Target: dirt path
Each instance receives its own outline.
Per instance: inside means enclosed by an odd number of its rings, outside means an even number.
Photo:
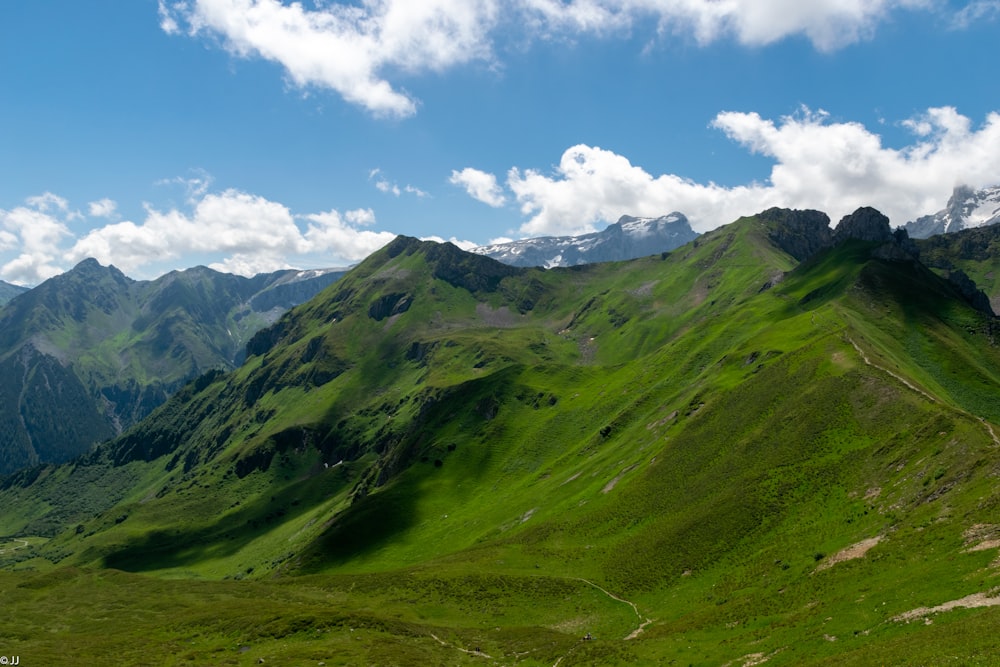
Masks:
[[[15,551],[26,548],[30,545],[28,541],[15,538],[10,541],[15,542],[20,542],[22,546],[18,546],[10,548],[0,548],[0,555],[6,554],[9,551]]]
[[[866,365],[882,371],[886,373],[914,391],[918,392],[932,402],[936,403],[939,401],[926,392],[911,383],[904,378],[884,367],[872,362],[856,342],[851,337],[846,337],[864,361]],[[994,443],[1000,447],[1000,439],[989,423],[984,418],[976,416],[964,411],[961,411],[976,418],[983,424]]]
[[[430,636],[443,646],[451,648],[465,653],[471,655],[488,659],[493,659],[493,657],[477,649],[473,650],[465,649],[457,646],[453,646],[442,640],[434,634],[430,632]]]
[[[846,337],[867,365],[882,371],[894,378],[912,390],[922,395],[932,402],[937,403],[937,399],[913,384],[901,376],[884,367],[872,362],[867,355],[857,343],[851,337]]]
[[[994,589],[988,593],[975,593],[960,599],[951,601],[932,607],[921,607],[893,617],[894,621],[908,621],[926,617],[931,614],[947,611],[960,607],[971,608],[991,606],[1000,606],[1000,589]]]
[[[637,628],[624,638],[625,641],[634,639],[640,635],[648,625],[652,623],[654,619],[645,618],[641,615],[636,604],[626,599],[620,597],[614,594],[597,584],[584,578],[574,577],[569,577],[571,579],[582,582],[598,590],[610,598],[618,602],[629,605],[635,614],[638,622]],[[563,660],[580,645],[576,645],[557,660],[552,667],[558,667]]]
[[[638,621],[638,626],[634,631],[624,638],[626,640],[634,639],[643,631],[645,627],[652,623],[652,619],[642,617],[635,603],[617,596],[591,581],[581,578],[573,578],[579,581],[583,582],[595,588],[603,593],[610,598],[617,601],[628,605],[633,609]]]
[[[985,419],[980,417],[979,419],[983,424],[989,433],[991,437],[996,445],[1000,446],[1000,439],[994,431],[991,425]]]

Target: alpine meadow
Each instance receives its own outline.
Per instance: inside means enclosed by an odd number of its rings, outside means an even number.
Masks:
[[[771,209],[708,232],[676,250],[640,259],[544,270],[511,266],[443,244],[400,236],[313,298],[252,337],[241,367],[203,374],[130,430],[67,464],[36,466],[5,478],[0,498],[4,650],[31,664],[67,664],[67,645],[75,661],[95,664],[508,665],[991,664],[999,650],[1000,518],[1000,324],[967,275],[990,276],[1000,268],[1000,227],[958,232],[953,244],[910,240],[873,209],[860,209],[832,228],[822,212]]]
[[[27,0],[0,2],[0,666],[37,667],[896,667],[1000,667],[1000,102],[996,82],[1000,0]]]

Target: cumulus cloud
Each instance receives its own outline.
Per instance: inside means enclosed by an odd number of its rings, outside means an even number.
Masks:
[[[9,210],[0,210],[0,248],[20,253],[0,266],[0,278],[19,284],[34,284],[60,273],[61,269],[55,263],[59,257],[59,246],[64,239],[72,235],[65,222],[78,215],[70,211],[66,200],[51,193],[47,193],[27,199],[25,205]]]
[[[471,197],[494,208],[499,208],[505,204],[506,200],[494,174],[485,172],[472,168],[465,168],[460,171],[453,170],[449,182],[464,188]]]
[[[110,199],[106,198],[100,200],[88,203],[88,209],[90,217],[96,217],[111,218],[115,216],[117,207],[117,203]]]
[[[956,184],[980,187],[1000,182],[1000,113],[990,113],[979,129],[952,107],[934,108],[902,124],[914,133],[914,141],[901,149],[885,147],[879,135],[854,122],[831,122],[826,112],[805,110],[773,121],[751,112],[725,112],[718,114],[711,124],[750,151],[774,160],[768,181],[732,187],[698,183],[674,174],[653,175],[617,153],[582,144],[566,149],[553,173],[511,168],[506,182],[528,220],[518,230],[525,236],[573,234],[593,231],[598,223],[612,223],[623,214],[657,216],[676,210],[686,213],[695,229],[702,232],[772,206],[821,209],[835,220],[862,205],[873,205],[887,214],[896,226],[942,208]]]
[[[205,193],[184,207],[161,210],[147,204],[142,221],[100,222],[88,232],[77,237],[66,223],[82,216],[70,208],[67,201],[50,193],[27,199],[23,206],[0,211],[0,248],[9,258],[0,268],[0,279],[23,284],[33,285],[64,271],[85,258],[92,257],[104,264],[113,264],[132,276],[153,278],[145,273],[151,265],[158,271],[188,267],[196,262],[191,257],[220,258],[209,266],[222,271],[246,275],[292,267],[296,264],[336,266],[357,262],[395,238],[393,233],[366,229],[376,223],[375,213],[369,208],[298,215],[281,203],[235,189]],[[105,199],[89,203],[88,209],[92,223],[117,211],[113,201]]]
[[[870,36],[891,13],[905,9],[928,9],[940,4],[933,0],[723,0],[380,0],[361,0],[355,3],[317,2],[309,9],[303,3],[272,0],[158,0],[160,26],[167,34],[208,35],[218,38],[230,53],[243,58],[257,57],[281,64],[293,85],[324,87],[377,115],[404,117],[416,113],[418,100],[389,81],[391,74],[439,71],[476,61],[495,64],[496,35],[520,41],[552,37],[630,35],[635,26],[654,26],[659,36],[693,35],[701,45],[730,37],[745,45],[764,46],[794,35],[806,36],[819,50],[829,51]],[[996,10],[994,1],[976,0],[966,12],[978,15]]]
[[[375,221],[371,215],[371,222],[366,222],[372,211],[349,211],[342,217],[335,209],[328,212],[304,216],[311,222],[305,234],[305,240],[313,252],[323,250],[350,261],[356,261],[361,259],[390,242],[396,236],[392,233],[358,230],[352,221],[361,218],[366,220],[365,225]]]
[[[395,234],[361,230],[357,227],[374,225],[375,217],[371,209],[360,209],[341,214],[337,211],[301,216],[309,223],[305,230],[301,229],[294,214],[285,205],[231,188],[220,193],[208,193],[196,202],[191,212],[176,210],[160,211],[147,206],[145,221],[140,224],[129,221],[106,225],[91,231],[68,250],[66,257],[70,262],[93,256],[102,262],[113,263],[127,272],[148,263],[178,258],[188,254],[206,253],[227,255],[225,259],[211,266],[220,270],[247,275],[289,267],[291,258],[304,255],[325,255],[333,263],[348,263],[360,260],[392,239]]]
[[[259,57],[281,64],[292,82],[298,86],[320,86],[332,89],[349,101],[380,115],[401,117],[413,114],[418,105],[410,95],[392,86],[381,73],[387,69],[410,71],[440,70],[453,65],[491,57],[486,35],[492,26],[498,3],[492,0],[366,0],[358,5],[324,2],[309,10],[298,2],[287,4],[274,0],[189,0],[182,2],[160,0],[161,27],[170,34],[185,31],[190,35],[204,33],[219,36],[229,52],[241,57]]]

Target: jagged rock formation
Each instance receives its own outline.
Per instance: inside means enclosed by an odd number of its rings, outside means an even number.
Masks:
[[[796,210],[773,207],[758,214],[757,218],[774,223],[769,232],[769,237],[779,247],[797,260],[801,261],[811,256],[832,243],[833,235],[828,214],[814,210]]]
[[[524,267],[539,266],[549,268],[559,266],[570,266],[598,262],[627,260],[669,251],[681,246],[697,238],[698,234],[692,230],[686,217],[682,213],[675,212],[658,218],[644,218],[624,216],[601,232],[576,236],[533,238],[475,248],[472,252],[490,257],[506,264]]]
[[[911,237],[921,239],[944,233],[953,233],[967,229],[997,224],[1000,220],[1000,185],[976,190],[964,184],[955,188],[945,208],[935,214],[923,216],[913,221],[906,223],[905,228]]]
[[[893,236],[888,217],[871,207],[861,207],[854,212],[842,218],[834,231],[833,243],[840,243],[850,239],[877,242],[893,242]]]
[[[892,230],[888,217],[872,207],[862,207],[841,219],[833,233],[833,245],[852,240],[880,243],[872,252],[872,257],[893,261],[919,261],[919,251],[904,229]]]

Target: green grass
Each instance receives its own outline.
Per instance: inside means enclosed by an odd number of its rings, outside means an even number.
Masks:
[[[950,288],[921,266],[870,261],[871,246],[849,243],[771,280],[795,264],[769,244],[755,219],[745,219],[664,257],[564,270],[477,270],[479,260],[402,241],[367,260],[325,295],[283,318],[270,343],[238,370],[190,385],[133,431],[71,467],[48,470],[31,485],[11,483],[0,494],[0,526],[8,536],[47,536],[0,558],[17,573],[0,573],[26,623],[14,649],[51,659],[59,640],[77,639],[94,660],[141,664],[249,664],[259,659],[297,664],[480,664],[489,659],[463,652],[478,645],[497,664],[743,664],[758,654],[772,664],[936,662],[943,644],[959,663],[986,663],[996,640],[959,627],[986,628],[996,617],[992,608],[942,612],[928,624],[893,620],[898,615],[999,587],[996,547],[973,551],[975,533],[1000,538],[997,445],[985,422],[997,423],[1000,352],[990,339],[988,321],[956,300]],[[880,541],[861,557],[836,563],[836,553],[877,537]],[[129,642],[147,634],[159,655],[144,658]],[[405,294],[409,308],[390,316],[374,305],[399,302]],[[67,610],[63,628],[45,625],[58,606]]]

